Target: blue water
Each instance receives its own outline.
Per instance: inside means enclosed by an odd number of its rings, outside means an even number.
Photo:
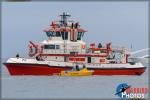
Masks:
[[[2,98],[80,98],[78,99],[85,98],[120,98],[117,96],[113,94],[115,94],[117,85],[121,83],[126,83],[130,85],[132,86],[130,87],[148,87],[148,68],[145,73],[140,76],[125,76],[127,75],[121,76],[95,76],[75,77],[69,77],[49,76],[10,76],[8,73],[7,69],[3,66],[2,67]],[[146,99],[148,96],[149,95],[146,95]]]

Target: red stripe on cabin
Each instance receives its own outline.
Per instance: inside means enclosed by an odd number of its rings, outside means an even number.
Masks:
[[[104,50],[105,51],[113,51],[111,49],[103,48],[99,48],[91,47],[90,49],[94,51]]]
[[[108,53],[104,53],[106,54],[39,54],[39,56],[67,56],[71,57],[69,56],[78,57],[89,57],[87,56],[94,57],[107,57],[108,55]]]
[[[100,62],[105,62],[105,59],[100,59]]]
[[[85,58],[76,58],[73,57],[69,58],[69,61],[85,61]]]
[[[90,46],[91,47],[95,47],[95,43],[91,43]]]

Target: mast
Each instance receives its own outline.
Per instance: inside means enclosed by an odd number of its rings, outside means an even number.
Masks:
[[[66,27],[66,25],[67,27],[68,17],[72,16],[68,14],[69,13],[63,12],[64,13],[60,15],[61,19],[60,21],[60,25]]]
[[[68,17],[72,16],[70,15],[66,12],[64,12],[59,16],[61,17],[60,24],[61,26],[66,28],[68,25]],[[66,47],[67,45],[65,38],[64,41],[64,53],[68,52],[67,51]],[[64,31],[64,37],[66,37],[66,33]]]

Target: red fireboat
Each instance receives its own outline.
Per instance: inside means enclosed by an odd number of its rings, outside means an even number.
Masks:
[[[128,58],[130,55],[130,50],[127,49],[123,47],[116,47],[111,44],[111,42],[106,44],[107,45],[100,43],[98,44],[92,43],[88,45],[82,39],[87,31],[80,26],[79,22],[76,22],[69,20],[70,15],[64,12],[60,16],[61,19],[58,21],[52,21],[51,25],[43,31],[47,34],[47,39],[43,41],[38,43],[34,43],[30,41],[28,46],[29,48],[29,58],[25,58],[21,57],[18,53],[15,58],[9,58],[4,64],[7,68],[11,76],[12,75],[57,75],[61,73],[61,71],[70,70],[75,66],[78,66],[79,69],[83,67],[84,65],[89,70],[93,70],[93,75],[140,75],[145,71],[146,67],[143,66],[142,63],[132,61],[132,59],[128,60]]]

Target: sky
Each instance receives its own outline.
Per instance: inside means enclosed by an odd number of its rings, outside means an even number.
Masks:
[[[59,15],[63,12],[67,12],[72,15],[70,18],[80,23],[81,27],[88,31],[84,36],[83,40],[89,43],[106,43],[110,42],[115,45],[123,46],[129,49],[132,46],[133,51],[149,47],[148,46],[148,2],[116,2],[118,1],[112,2],[104,2],[99,2],[22,2],[18,3],[8,2],[2,2],[2,54],[2,58],[14,57],[18,52],[21,56],[26,57],[28,53],[28,44],[30,40],[34,42],[40,42],[47,38],[45,33],[43,32],[44,28],[48,27],[53,20],[59,20]]]

